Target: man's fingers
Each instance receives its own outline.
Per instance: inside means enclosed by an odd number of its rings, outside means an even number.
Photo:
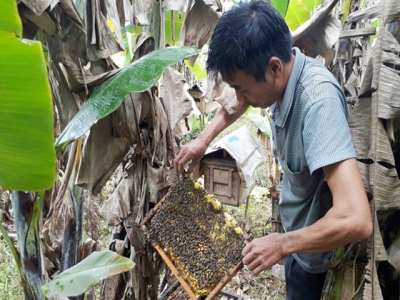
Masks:
[[[257,268],[262,262],[258,256],[255,256],[251,254],[249,254],[244,258],[243,262],[247,267],[250,271],[251,271]]]
[[[196,139],[181,147],[179,154],[176,157],[174,161],[174,167],[178,173],[183,174],[186,168],[188,173],[191,173],[201,160],[207,148],[206,144],[200,140]]]
[[[187,159],[187,154],[185,154],[185,151],[181,150],[179,154],[177,156],[174,161],[174,165],[175,169],[179,174],[183,174],[185,164],[191,159]]]
[[[193,170],[199,163],[201,159],[202,158],[194,159],[192,154],[191,156],[190,153],[182,154],[184,153],[180,152],[180,154],[175,158],[174,162],[174,166],[176,170],[178,173],[183,174],[185,170],[185,166],[188,166],[187,171],[190,174]]]
[[[247,245],[246,246],[242,251],[243,258],[242,260],[244,265],[249,265],[254,259],[254,253],[252,253],[252,247],[253,247],[251,243]]]
[[[185,165],[186,164],[182,163],[182,159],[181,161],[178,165],[178,171],[181,175],[182,174],[184,173],[184,169]]]
[[[252,261],[247,263],[247,265],[243,260],[243,262],[247,267],[248,270],[253,272],[256,276],[257,275],[264,269],[260,261],[257,258]]]
[[[179,162],[181,158],[180,158],[182,154],[182,150],[181,153],[180,151],[176,157],[175,156],[174,163],[174,167],[177,172],[180,173],[179,170]]]
[[[264,267],[261,265],[257,266],[253,271],[253,274],[257,276],[258,275],[263,271],[264,271]]]
[[[250,252],[252,247],[252,243],[250,243],[246,245],[242,250],[242,255],[245,256]]]
[[[254,275],[258,275],[258,274],[266,269],[267,269],[267,265],[265,261],[258,257],[253,260],[245,264],[243,260],[243,263],[248,267],[246,268],[254,273]]]
[[[174,167],[176,171],[176,172],[180,174],[179,167],[179,165],[178,158],[175,158],[174,163]]]
[[[198,159],[194,160],[189,160],[189,164],[188,173],[190,174],[199,163],[200,163],[201,159]]]
[[[174,167],[177,173],[179,173],[179,165],[177,159],[175,159],[174,162]]]

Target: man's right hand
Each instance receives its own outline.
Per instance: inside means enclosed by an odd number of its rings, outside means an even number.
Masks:
[[[191,173],[195,167],[199,164],[200,161],[203,157],[208,147],[206,143],[199,137],[184,145],[181,149],[177,157],[175,158],[174,163],[175,170],[182,175],[185,172],[184,168],[189,162],[189,167],[187,171],[189,173]]]

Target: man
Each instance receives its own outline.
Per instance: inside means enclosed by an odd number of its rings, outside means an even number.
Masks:
[[[355,157],[351,135],[347,122],[349,114],[344,94],[332,74],[321,64],[315,60],[307,57],[296,48],[292,49],[292,41],[290,31],[283,18],[269,3],[262,1],[253,1],[249,3],[240,3],[222,16],[212,36],[207,63],[207,71],[214,80],[219,72],[224,80],[235,89],[238,102],[237,113],[229,115],[223,108],[218,112],[212,121],[195,140],[183,146],[175,161],[175,169],[182,174],[185,164],[190,163],[189,172],[198,164],[213,139],[224,129],[238,119],[249,106],[265,108],[271,106],[273,125],[273,135],[279,161],[283,169],[284,175],[281,197],[279,202],[281,218],[285,233],[273,234],[255,239],[243,249],[243,262],[255,275],[284,259],[287,291],[287,299],[320,299],[326,274],[323,262],[331,257],[332,250],[356,240],[368,238],[372,231],[372,220],[368,201]]]

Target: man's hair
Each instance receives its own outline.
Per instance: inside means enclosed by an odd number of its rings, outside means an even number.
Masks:
[[[254,0],[249,3],[241,2],[222,15],[214,31],[210,44],[207,62],[207,69],[210,79],[216,80],[219,71],[224,78],[232,79],[236,71],[242,71],[249,75],[253,76],[257,81],[265,81],[265,72],[268,66],[270,58],[273,56],[280,58],[283,62],[289,62],[291,58],[292,39],[290,31],[285,21],[277,10],[268,2],[261,0]]]

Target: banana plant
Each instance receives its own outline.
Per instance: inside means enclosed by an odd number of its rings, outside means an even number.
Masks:
[[[133,92],[138,93],[145,91],[153,86],[169,66],[189,57],[193,56],[199,53],[199,49],[192,47],[170,47],[151,52],[146,56],[138,60],[98,87],[61,134],[55,143],[56,147],[65,147],[71,141],[76,139],[86,133],[94,123],[115,111],[122,103],[129,93]]]
[[[42,290],[45,296],[49,297],[54,295],[65,296],[77,296],[86,292],[101,280],[113,275],[128,271],[134,267],[134,263],[130,260],[115,253],[109,250],[101,250],[103,251],[94,252],[79,263],[58,275],[50,282],[42,286]]]
[[[13,206],[18,238],[19,252],[15,249],[3,227],[0,228],[12,252],[20,274],[26,299],[38,299],[43,298],[40,288],[43,283],[42,278],[40,251],[39,218],[41,211],[41,200],[30,198],[30,193],[17,191],[43,191],[52,187],[55,181],[55,165],[56,161],[53,132],[53,112],[50,88],[47,78],[46,66],[41,43],[22,38],[22,24],[18,14],[16,2],[12,0],[5,0],[0,3],[0,9],[3,13],[0,23],[0,63],[2,67],[0,71],[0,117],[3,123],[0,129],[0,138],[2,142],[2,149],[0,153],[0,185],[6,189],[17,190],[12,192]]]
[[[0,116],[2,123],[0,130],[0,137],[2,144],[0,155],[0,184],[4,189],[33,191],[41,191],[51,188],[55,181],[55,163],[56,163],[53,132],[53,113],[51,92],[47,77],[46,65],[41,44],[38,42],[22,38],[22,24],[18,14],[16,2],[12,0],[5,0],[0,3],[0,8],[3,13],[0,23],[0,44],[1,48],[0,63],[2,67],[0,71]]]

